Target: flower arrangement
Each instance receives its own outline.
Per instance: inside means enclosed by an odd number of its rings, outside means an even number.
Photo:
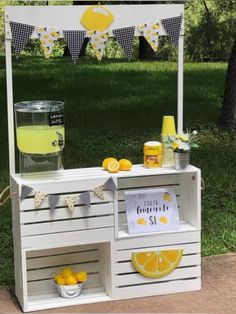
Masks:
[[[190,132],[183,134],[178,134],[174,137],[175,138],[168,136],[168,148],[173,150],[173,152],[183,153],[186,152],[191,152],[189,151],[193,148],[197,148],[199,147],[197,143],[194,142],[197,134],[199,133],[195,130],[192,133]]]

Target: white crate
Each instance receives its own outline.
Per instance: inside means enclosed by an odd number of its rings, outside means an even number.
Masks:
[[[12,201],[15,260],[15,270],[16,294],[22,307],[25,312],[71,305],[120,299],[172,293],[184,291],[199,290],[201,285],[200,262],[200,170],[191,166],[182,172],[170,168],[146,169],[140,165],[135,165],[131,171],[117,173],[112,176],[118,188],[117,192],[105,191],[105,199],[101,200],[91,192],[92,205],[90,209],[78,202],[74,212],[70,213],[64,204],[63,196],[82,193],[104,183],[112,175],[99,168],[93,168],[62,171],[60,176],[55,179],[55,174],[39,174],[32,176],[13,175],[12,180],[13,190],[19,194]],[[141,234],[128,234],[124,202],[124,191],[131,189],[159,187],[175,187],[181,219],[181,226],[179,230]],[[177,249],[181,247],[184,251],[181,264],[169,275],[160,279],[152,279],[144,277],[135,271],[131,263],[131,252],[170,249]],[[73,266],[77,270],[88,271],[89,279],[80,296],[74,299],[64,299],[58,296],[55,286],[50,278],[50,274],[61,269],[65,265]],[[52,213],[46,200],[38,209],[34,209],[33,193],[21,202],[20,197],[22,183],[32,187],[36,190],[61,195],[57,208]]]

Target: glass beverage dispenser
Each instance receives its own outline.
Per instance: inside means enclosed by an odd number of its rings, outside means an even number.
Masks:
[[[62,168],[61,154],[64,147],[64,140],[65,136],[64,125],[64,103],[57,101],[23,101],[15,104],[16,137],[17,141],[17,146],[20,152],[20,173],[28,173],[46,171],[54,171]]]

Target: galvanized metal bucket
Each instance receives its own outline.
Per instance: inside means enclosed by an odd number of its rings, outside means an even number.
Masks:
[[[190,151],[186,152],[182,152],[180,153],[178,152],[174,152],[174,161],[175,169],[179,170],[187,168],[189,166],[190,158]]]

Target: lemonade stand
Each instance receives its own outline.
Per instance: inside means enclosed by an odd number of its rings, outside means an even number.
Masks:
[[[15,268],[15,294],[24,312],[90,303],[175,293],[201,289],[201,215],[200,170],[193,166],[180,171],[170,167],[146,168],[141,165],[134,165],[130,171],[120,171],[116,173],[110,173],[101,167],[63,170],[61,166],[60,155],[64,145],[64,130],[63,103],[50,101],[21,102],[16,104],[14,109],[12,77],[12,40],[21,44],[27,36],[23,36],[19,29],[33,39],[38,37],[37,28],[41,33],[51,26],[59,31],[53,32],[53,36],[68,38],[69,43],[75,34],[79,44],[81,36],[95,38],[85,30],[83,17],[91,8],[84,6],[14,6],[5,8],[7,89],[10,172],[12,199],[12,213]],[[107,33],[101,37],[100,47],[96,57],[100,58],[106,36],[115,36],[129,56],[130,51],[127,47],[131,37],[144,35],[144,28],[151,23],[158,23],[158,36],[172,36],[174,42],[178,42],[178,113],[177,122],[178,132],[181,133],[183,128],[183,66],[184,4],[167,4],[132,5],[110,5],[105,7],[112,15]],[[64,265],[76,267],[76,272],[86,272],[88,276],[81,292],[73,298],[63,298],[58,292],[52,277],[52,273],[58,273]],[[17,144],[20,154],[20,173],[16,173],[15,160],[15,130]],[[76,61],[75,46],[71,44],[72,58]],[[177,24],[173,21],[180,21],[180,33],[176,35]],[[99,14],[105,8],[96,8],[95,13]],[[49,46],[44,48],[46,57],[50,50]],[[42,173],[39,165],[47,165]],[[39,167],[34,173],[30,170],[35,166]],[[90,27],[98,27],[104,23],[99,23]],[[133,207],[137,205],[137,211],[133,212]],[[169,214],[173,208],[175,214]],[[171,219],[171,226],[166,227]],[[147,222],[150,221],[151,231]]]

